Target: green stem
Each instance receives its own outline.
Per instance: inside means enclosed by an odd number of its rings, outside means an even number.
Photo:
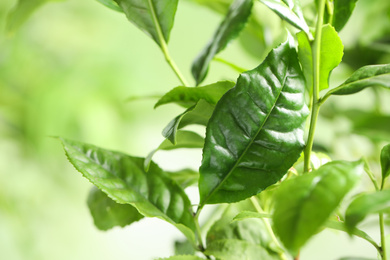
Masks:
[[[220,62],[230,67],[240,73],[242,73],[248,70],[249,69],[245,69],[230,62],[222,58],[218,57],[214,57],[213,60]]]
[[[314,134],[320,106],[319,100],[320,70],[321,41],[322,33],[323,19],[325,7],[326,0],[320,0],[319,7],[317,23],[316,28],[316,32],[314,44],[313,59],[313,89],[311,118],[309,131],[308,138],[304,153],[304,172],[309,172],[310,168],[310,160],[311,152],[314,140]]]
[[[167,46],[167,42],[166,42],[164,37],[159,23],[157,17],[152,0],[148,0],[149,6],[150,6],[154,24],[156,28],[158,36],[159,45],[162,51],[167,62],[178,78],[184,86],[189,86],[189,85],[182,74],[172,58],[171,57]]]
[[[387,260],[386,243],[385,237],[384,222],[384,218],[383,213],[379,213],[379,222],[380,226],[381,244],[381,252],[382,260]]]
[[[380,189],[379,187],[376,179],[372,171],[370,170],[369,165],[366,158],[364,158],[364,169],[367,174],[372,182],[374,186],[376,191],[378,191],[383,188],[381,187]]]
[[[270,223],[268,219],[266,218],[261,218],[271,238],[275,244],[278,248],[282,249],[282,247],[276,237],[274,233]],[[250,200],[252,204],[258,213],[263,214],[265,213],[259,204],[256,198],[255,197],[251,197]],[[279,252],[279,255],[281,259],[286,260],[288,259],[284,252]]]

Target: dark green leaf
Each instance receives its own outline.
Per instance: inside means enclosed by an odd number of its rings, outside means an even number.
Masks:
[[[195,171],[191,169],[184,169],[182,170],[181,170],[173,172],[167,172],[171,178],[177,182],[182,188],[184,188],[188,187],[197,183],[199,178],[199,174],[198,171]]]
[[[202,164],[200,168],[200,191],[201,205],[208,204],[239,201],[256,194],[278,181],[288,170],[298,158],[304,146],[303,135],[303,129],[308,110],[304,101],[304,79],[295,50],[289,43],[284,43],[270,53],[262,64],[253,70],[241,74],[235,87],[225,94],[217,105],[207,127]]]
[[[161,105],[169,103],[177,103],[181,105],[188,106],[188,105],[192,106],[196,104],[200,99],[202,99],[213,105],[215,105],[226,91],[227,91],[233,87],[235,83],[231,81],[221,81],[208,85],[194,88],[192,87],[184,87],[180,86],[173,89],[167,93],[155,104],[155,108]]]
[[[390,209],[390,190],[384,190],[373,193],[360,195],[354,199],[348,207],[346,211],[345,224],[349,233],[362,221],[363,221],[366,216],[370,214],[377,213]]]
[[[156,43],[161,46],[168,42],[171,29],[172,29],[173,25],[178,2],[178,0],[114,0],[123,10],[129,20],[148,35],[153,38]]]
[[[206,126],[211,116],[215,106],[209,103],[204,100],[200,100],[197,104],[189,108],[184,112],[176,117],[172,120],[170,122],[163,130],[162,135],[166,138],[172,142],[170,143],[176,144],[176,137],[178,130],[186,126],[194,124],[202,125]]]
[[[145,159],[145,170],[148,171],[150,163],[154,154],[158,151],[161,150],[171,150],[183,148],[203,148],[204,142],[204,138],[199,135],[196,133],[190,131],[186,131],[182,130],[183,131],[178,131],[176,135],[176,142],[177,143],[173,144],[167,139],[165,139],[160,145],[160,146],[148,154],[148,155]]]
[[[243,28],[247,20],[250,15],[253,3],[253,0],[235,0],[230,7],[229,10],[221,24],[219,26],[213,37],[206,47],[202,51],[195,60],[192,66],[192,74],[198,85],[203,81],[207,74],[209,64],[215,55],[224,49],[231,40],[238,36],[238,35]]]
[[[16,5],[11,11],[8,15],[7,19],[7,23],[6,27],[7,31],[11,33],[16,31],[21,25],[23,25],[30,16],[36,10],[42,5],[48,2],[61,1],[63,0],[18,0],[17,4]]]
[[[359,161],[355,162],[333,161],[308,174],[297,177],[289,181],[283,182],[275,194],[275,209],[273,217],[274,230],[288,250],[295,256],[299,250],[307,241],[312,236],[323,226],[331,214],[338,206],[346,194],[352,189],[359,179],[363,172],[363,163]]]
[[[261,2],[276,13],[280,18],[286,21],[297,28],[306,32],[309,36],[310,34],[309,28],[303,16],[299,2],[300,1],[286,0],[260,0],[260,3]]]
[[[96,0],[107,7],[111,9],[119,12],[123,12],[122,8],[119,6],[118,5],[114,0]]]
[[[335,30],[331,25],[327,24],[322,27],[321,47],[320,60],[320,87],[319,85],[320,90],[327,89],[329,86],[329,78],[331,71],[339,65],[342,59],[344,46],[343,45],[340,38]]]
[[[312,93],[313,79],[313,66],[312,51],[310,42],[307,36],[307,34],[302,31],[297,34],[298,44],[298,54],[299,58],[305,78],[306,84],[306,88],[308,92],[308,93]]]
[[[330,94],[335,95],[344,95],[353,94],[358,92],[368,87],[376,86],[380,86],[390,88],[390,63],[385,65],[375,65],[365,66],[355,71],[345,82],[335,89],[330,91]]]
[[[117,226],[123,227],[141,219],[144,216],[137,212],[136,208],[128,204],[121,204],[117,203],[106,195],[106,194],[97,188],[93,187],[90,192],[87,201],[89,209],[94,221],[96,227],[101,230],[107,230]]]
[[[389,144],[384,147],[383,147],[381,151],[380,160],[382,172],[382,177],[383,181],[382,182],[390,175],[390,144]]]
[[[335,28],[338,32],[342,29],[349,19],[355,7],[357,0],[334,0],[333,5],[334,6],[333,11],[333,18],[330,22]]]
[[[181,187],[175,182],[154,163],[152,162],[148,173],[144,171],[144,158],[132,157],[122,153],[102,149],[95,146],[78,142],[68,140],[61,138],[66,153],[69,160],[74,166],[79,171],[91,182],[118,203],[133,205],[143,215],[147,217],[157,217],[166,221],[177,227],[191,241],[195,240],[194,234],[195,226],[192,213],[191,203]]]

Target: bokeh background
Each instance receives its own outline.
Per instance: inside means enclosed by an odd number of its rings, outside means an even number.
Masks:
[[[129,97],[136,97],[160,95],[180,84],[164,60],[163,56],[155,43],[126,20],[123,14],[112,11],[93,0],[50,1],[32,13],[19,28],[15,23],[11,29],[6,23],[8,14],[16,4],[17,0],[0,0],[0,259],[14,260],[149,259],[173,255],[173,241],[182,237],[175,228],[157,219],[145,219],[126,228],[115,228],[107,232],[97,231],[85,203],[91,184],[68,163],[59,142],[51,136],[60,136],[93,144],[137,156],[145,156],[162,141],[161,130],[174,117],[182,111],[180,107],[166,106],[153,110],[156,99],[144,98],[129,101]],[[328,152],[335,159],[357,159],[363,156],[376,161],[381,146],[390,140],[390,94],[378,88],[347,98],[334,98],[324,110],[317,131],[317,148]],[[360,66],[377,63],[390,63],[390,5],[388,0],[360,0],[351,20],[341,34],[346,48],[344,62],[333,74],[332,84],[340,83]],[[229,0],[209,1],[216,4],[207,7],[207,0],[181,0],[179,5],[169,44],[170,51],[186,78],[190,79],[191,62],[206,43],[219,23]],[[285,33],[280,20],[258,3],[256,7],[261,15],[257,32],[249,28],[219,56],[249,69],[258,65],[270,49],[282,41]],[[375,257],[375,250],[357,239],[351,240],[345,235],[330,231],[326,231],[310,242],[302,254],[302,259],[337,259],[345,255]],[[166,169],[177,169],[183,166],[199,167],[202,151],[162,152],[156,155],[156,161]],[[235,80],[239,73],[223,64],[213,61],[206,84],[223,79]],[[366,229],[376,238],[377,232],[367,222]],[[375,140],[368,138],[366,133],[375,133]],[[190,190],[191,195],[196,202],[196,191]],[[355,121],[363,122],[356,127]]]

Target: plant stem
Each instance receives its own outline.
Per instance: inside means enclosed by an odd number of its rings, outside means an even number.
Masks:
[[[383,188],[381,187],[380,189],[379,187],[375,177],[372,171],[370,170],[368,162],[365,157],[364,159],[364,169],[367,174],[372,182],[374,186],[376,191],[378,191]]]
[[[316,32],[314,44],[313,59],[313,90],[311,114],[310,126],[309,131],[308,138],[305,149],[304,154],[304,172],[309,172],[310,168],[310,160],[311,152],[314,140],[314,134],[320,106],[319,100],[320,70],[321,43],[322,32],[323,20],[324,13],[326,0],[320,0],[319,7],[317,23],[316,28]]]
[[[275,244],[278,248],[282,248],[274,233],[270,223],[268,219],[266,218],[261,218],[271,238]],[[258,213],[263,214],[265,213],[259,204],[256,198],[255,197],[251,197],[250,200],[252,204]],[[279,252],[279,255],[281,259],[286,260],[288,259],[284,252]]]
[[[386,243],[385,237],[384,222],[384,218],[383,213],[379,213],[379,223],[380,227],[381,241],[381,252],[382,260],[387,260]]]
[[[154,23],[155,26],[157,31],[158,37],[159,45],[162,51],[167,62],[178,78],[184,86],[189,86],[189,85],[182,74],[172,58],[171,57],[167,46],[167,42],[166,42],[159,23],[156,14],[152,0],[148,0],[148,1],[151,11]]]

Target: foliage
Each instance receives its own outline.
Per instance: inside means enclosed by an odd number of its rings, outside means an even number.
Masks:
[[[178,245],[177,255],[166,259],[269,259],[298,259],[301,251],[312,237],[325,228],[337,229],[361,238],[374,246],[380,259],[386,260],[385,215],[390,207],[386,180],[390,173],[390,146],[376,134],[390,117],[378,108],[363,119],[362,112],[357,112],[360,122],[346,111],[332,111],[330,97],[352,95],[369,88],[373,91],[388,91],[390,79],[390,64],[367,64],[351,72],[342,84],[333,84],[331,73],[342,65],[348,66],[348,62],[342,62],[343,55],[349,51],[338,34],[353,17],[356,1],[326,0],[313,1],[310,8],[302,8],[299,0],[258,1],[236,0],[228,4],[224,1],[196,1],[225,15],[211,39],[191,65],[195,84],[189,84],[169,53],[168,44],[179,1],[137,0],[99,0],[102,4],[125,15],[129,21],[153,39],[163,54],[167,63],[182,84],[163,94],[154,107],[176,103],[185,110],[171,120],[163,130],[164,141],[144,158],[129,155],[66,139],[60,138],[70,163],[94,185],[87,202],[96,226],[103,230],[131,224],[145,217],[156,217],[171,224],[184,234],[187,241]],[[271,46],[268,54],[254,69],[242,71],[235,82],[225,80],[199,86],[212,71],[210,64],[229,44],[248,28],[257,28],[262,22],[257,10],[265,9],[280,20],[287,39]],[[377,149],[383,148],[369,166],[366,159],[350,161],[338,157],[326,144],[320,151],[326,154],[316,153],[321,142],[315,135],[318,118],[333,118],[342,115],[351,120],[352,130],[370,129],[365,134]],[[199,170],[185,169],[173,172],[162,169],[153,160],[153,155],[160,150],[174,150],[184,148],[201,148],[203,157]],[[216,222],[207,230],[206,243],[199,219],[204,206],[217,203],[220,208],[224,202],[229,205]],[[360,228],[359,223],[372,213],[379,217],[380,242],[376,242]],[[9,28],[17,27],[26,19],[27,14],[44,1],[37,1],[28,8],[23,0],[10,15]],[[191,185],[198,188],[200,200],[194,203],[189,198],[185,189]],[[361,184],[364,171],[371,180],[375,191]],[[184,129],[196,125],[203,127],[202,133],[195,130]],[[234,69],[241,67],[226,61],[222,61]],[[371,172],[374,167],[381,168],[381,174]],[[377,57],[386,56],[386,50]],[[376,175],[382,179],[378,184]],[[325,161],[333,157],[338,160]]]

